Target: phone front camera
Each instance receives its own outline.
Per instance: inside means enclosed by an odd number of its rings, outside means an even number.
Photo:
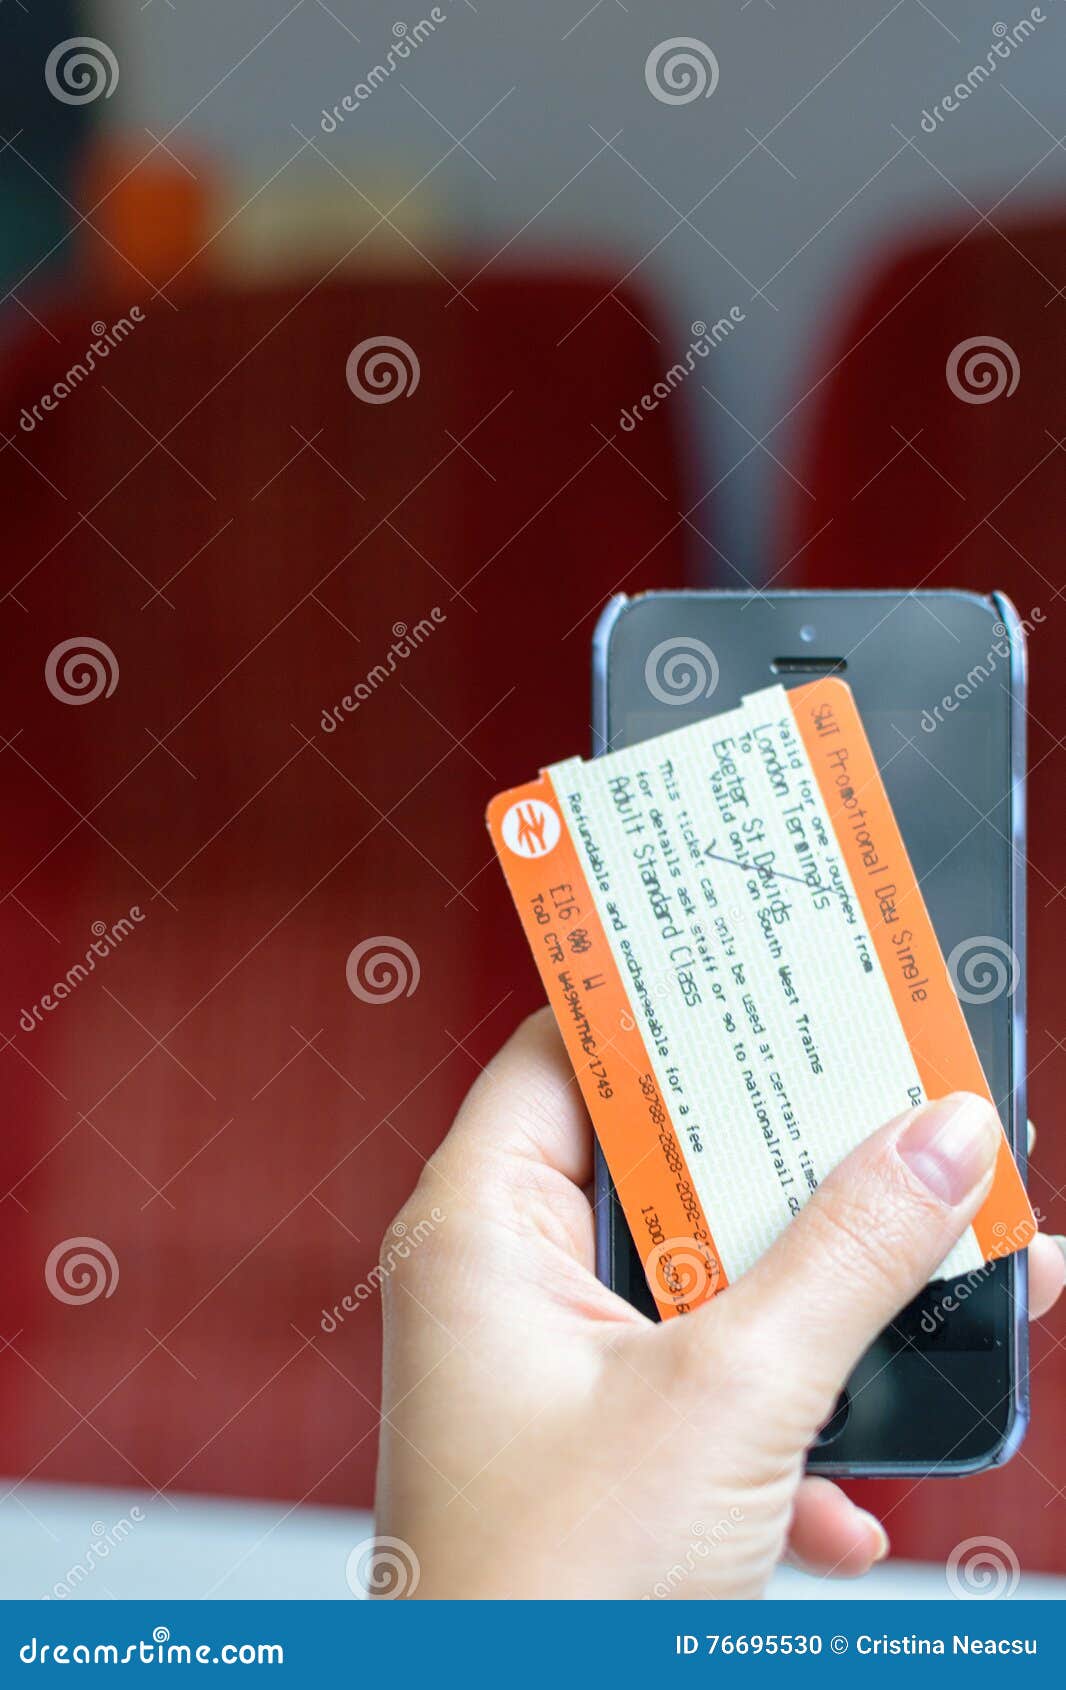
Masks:
[[[805,643],[811,643],[815,640],[816,631],[813,625],[807,624],[801,627],[799,631],[799,637]]]

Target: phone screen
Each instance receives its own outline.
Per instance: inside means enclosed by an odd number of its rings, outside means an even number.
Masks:
[[[614,749],[737,705],[745,694],[778,681],[789,687],[811,678],[810,672],[775,673],[776,660],[842,661],[992,1090],[1009,1135],[1016,1128],[1013,1059],[1023,996],[1021,943],[1013,897],[1021,791],[1013,790],[1012,686],[1009,637],[992,602],[964,594],[844,594],[816,595],[651,595],[623,607],[605,649],[605,711],[600,720]],[[1008,1434],[1016,1408],[1018,1264],[1013,1256],[956,1283],[936,1281],[903,1311],[865,1358],[850,1384],[847,1424],[813,1461],[824,1468],[879,1470],[980,1465],[993,1457]],[[615,1287],[649,1313],[655,1312],[617,1202],[610,1220]],[[648,658],[665,641],[672,641],[677,699],[648,687]],[[686,639],[693,643],[690,670],[676,661]]]

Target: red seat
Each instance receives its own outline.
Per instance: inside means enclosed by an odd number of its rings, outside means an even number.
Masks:
[[[782,531],[775,565],[787,586],[1005,588],[1025,618],[1041,611],[1030,640],[1030,1110],[1042,1129],[1030,1189],[1050,1232],[1066,1231],[1061,1191],[1066,1182],[1066,1142],[1059,1128],[1066,1086],[1060,957],[1066,942],[1062,723],[1066,722],[1066,668],[1062,656],[1066,457],[1066,220],[1050,217],[966,231],[916,245],[884,268],[866,287],[848,323],[808,374],[810,386],[791,421],[811,443],[799,472],[812,498],[798,495]],[[944,1491],[931,1484],[891,1487],[888,1523],[898,1552],[923,1557],[946,1555],[960,1539],[993,1530],[1011,1543],[1027,1568],[1066,1569],[1060,1426],[1066,1383],[1066,1354],[1056,1318],[1033,1331],[1033,1430],[1011,1468]],[[967,362],[991,336],[999,343],[967,373]],[[887,1489],[879,1485],[868,1503],[884,1508]]]
[[[303,291],[156,300],[88,374],[65,378],[98,330],[128,313],[129,300],[81,301],[7,352],[0,496],[5,521],[3,721],[9,826],[3,839],[5,980],[4,1279],[9,1291],[1,1361],[5,1468],[17,1474],[355,1503],[369,1500],[375,1448],[378,1300],[361,1294],[382,1233],[482,1062],[540,996],[481,819],[488,796],[589,743],[589,631],[611,591],[681,582],[678,471],[669,406],[613,446],[619,413],[653,385],[661,360],[640,298],[621,306],[595,276],[484,277],[463,301],[413,278],[337,281]],[[63,1302],[44,1283],[53,1246],[77,1237],[102,1241],[119,1266],[112,1294]],[[383,334],[406,342],[408,394],[383,405],[358,398],[345,379],[351,349]],[[372,967],[357,996],[345,979],[349,954],[366,939],[398,940],[412,994],[392,995]],[[102,643],[100,697],[69,703],[78,674],[45,675],[54,648],[85,636]],[[322,1318],[347,1296],[353,1306],[331,1333]]]

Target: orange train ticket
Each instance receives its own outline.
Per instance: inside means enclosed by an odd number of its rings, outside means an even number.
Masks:
[[[991,1095],[849,687],[832,676],[791,689],[774,686],[748,696],[740,707],[593,760],[570,759],[489,804],[489,829],[661,1315],[684,1314],[725,1287],[758,1258],[836,1164],[882,1120],[958,1089]],[[975,1220],[935,1277],[963,1274],[1031,1242],[1037,1226],[1005,1135],[991,1190]]]

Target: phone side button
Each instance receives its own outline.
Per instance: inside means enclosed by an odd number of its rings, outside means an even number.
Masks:
[[[812,1447],[821,1448],[835,1441],[843,1432],[850,1414],[850,1397],[846,1388],[839,1397],[833,1412],[817,1434]]]

